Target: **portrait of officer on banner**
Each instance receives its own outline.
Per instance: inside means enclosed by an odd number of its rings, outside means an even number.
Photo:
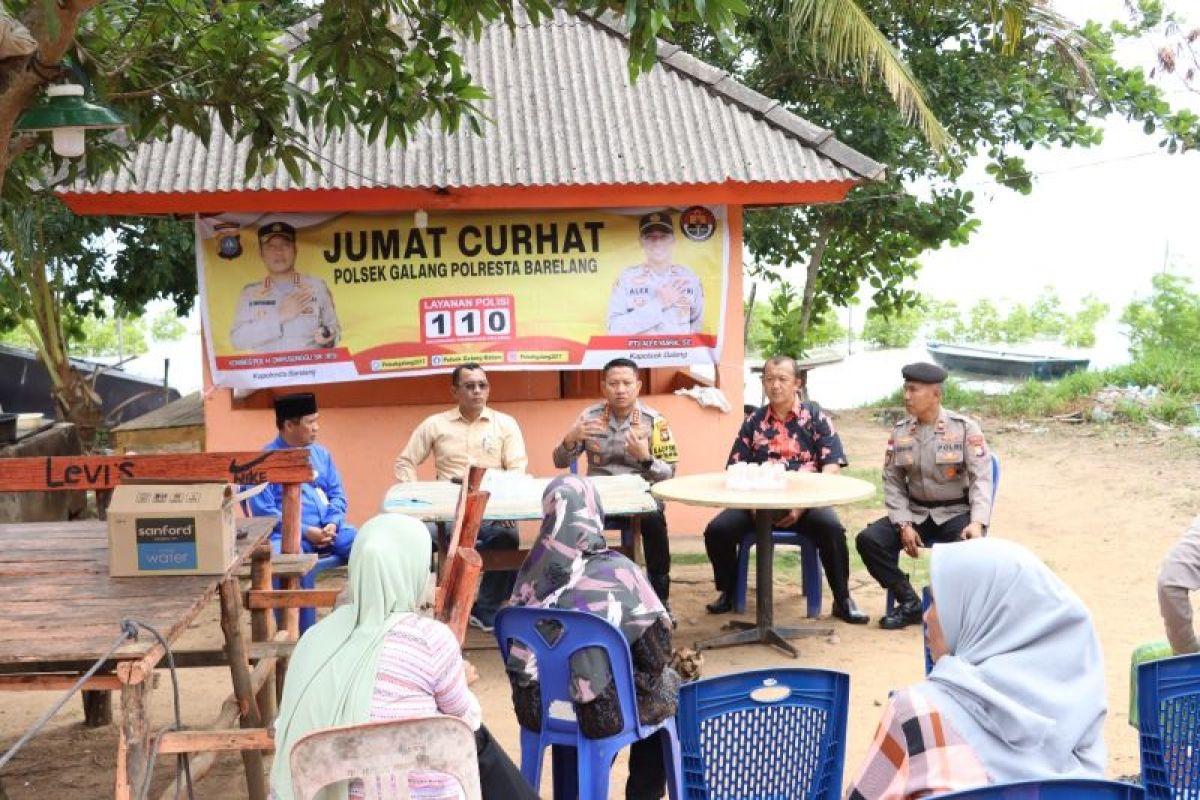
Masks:
[[[258,228],[258,246],[266,272],[264,278],[246,285],[240,293],[230,334],[232,346],[240,351],[267,352],[297,351],[336,347],[341,333],[330,291],[322,279],[296,271],[297,246],[295,227],[283,221],[270,221]]]
[[[643,215],[639,221],[639,239],[644,255],[643,263],[624,269],[613,286],[609,301],[607,331],[611,334],[637,335],[660,334],[686,334],[700,331],[703,319],[704,297],[703,288],[698,277],[690,268],[675,263],[674,256],[676,241],[672,216],[664,210]]]

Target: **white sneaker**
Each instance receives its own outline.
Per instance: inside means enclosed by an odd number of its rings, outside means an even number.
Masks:
[[[490,633],[494,632],[494,625],[490,624],[485,624],[484,622],[474,615],[470,615],[468,623],[470,627],[477,629],[486,633]]]

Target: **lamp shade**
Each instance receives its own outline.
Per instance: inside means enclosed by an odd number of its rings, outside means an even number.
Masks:
[[[46,94],[39,102],[24,112],[14,125],[14,130],[32,132],[69,128],[90,129],[112,129],[126,126],[127,122],[113,109],[92,103],[85,99],[83,87],[77,84],[61,84],[48,87]]]

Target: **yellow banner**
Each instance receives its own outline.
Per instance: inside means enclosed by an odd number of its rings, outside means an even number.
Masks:
[[[650,366],[715,363],[719,357],[728,257],[728,232],[724,207],[692,206],[680,209],[517,212],[413,215],[287,215],[210,217],[198,220],[198,267],[211,366],[219,385],[250,387],[350,380],[444,371],[474,361],[494,369],[550,369],[595,368],[620,355]]]

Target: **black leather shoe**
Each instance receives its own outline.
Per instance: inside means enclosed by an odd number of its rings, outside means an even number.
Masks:
[[[923,612],[920,600],[913,597],[913,599],[897,605],[891,613],[880,619],[879,624],[882,629],[893,630],[901,629],[910,625],[922,623]]]
[[[721,592],[714,601],[706,605],[707,612],[711,614],[723,614],[733,612],[733,604],[728,592]]]
[[[847,597],[842,601],[834,601],[832,608],[832,615],[850,624],[865,624],[869,622],[869,617],[858,609],[852,598]]]

